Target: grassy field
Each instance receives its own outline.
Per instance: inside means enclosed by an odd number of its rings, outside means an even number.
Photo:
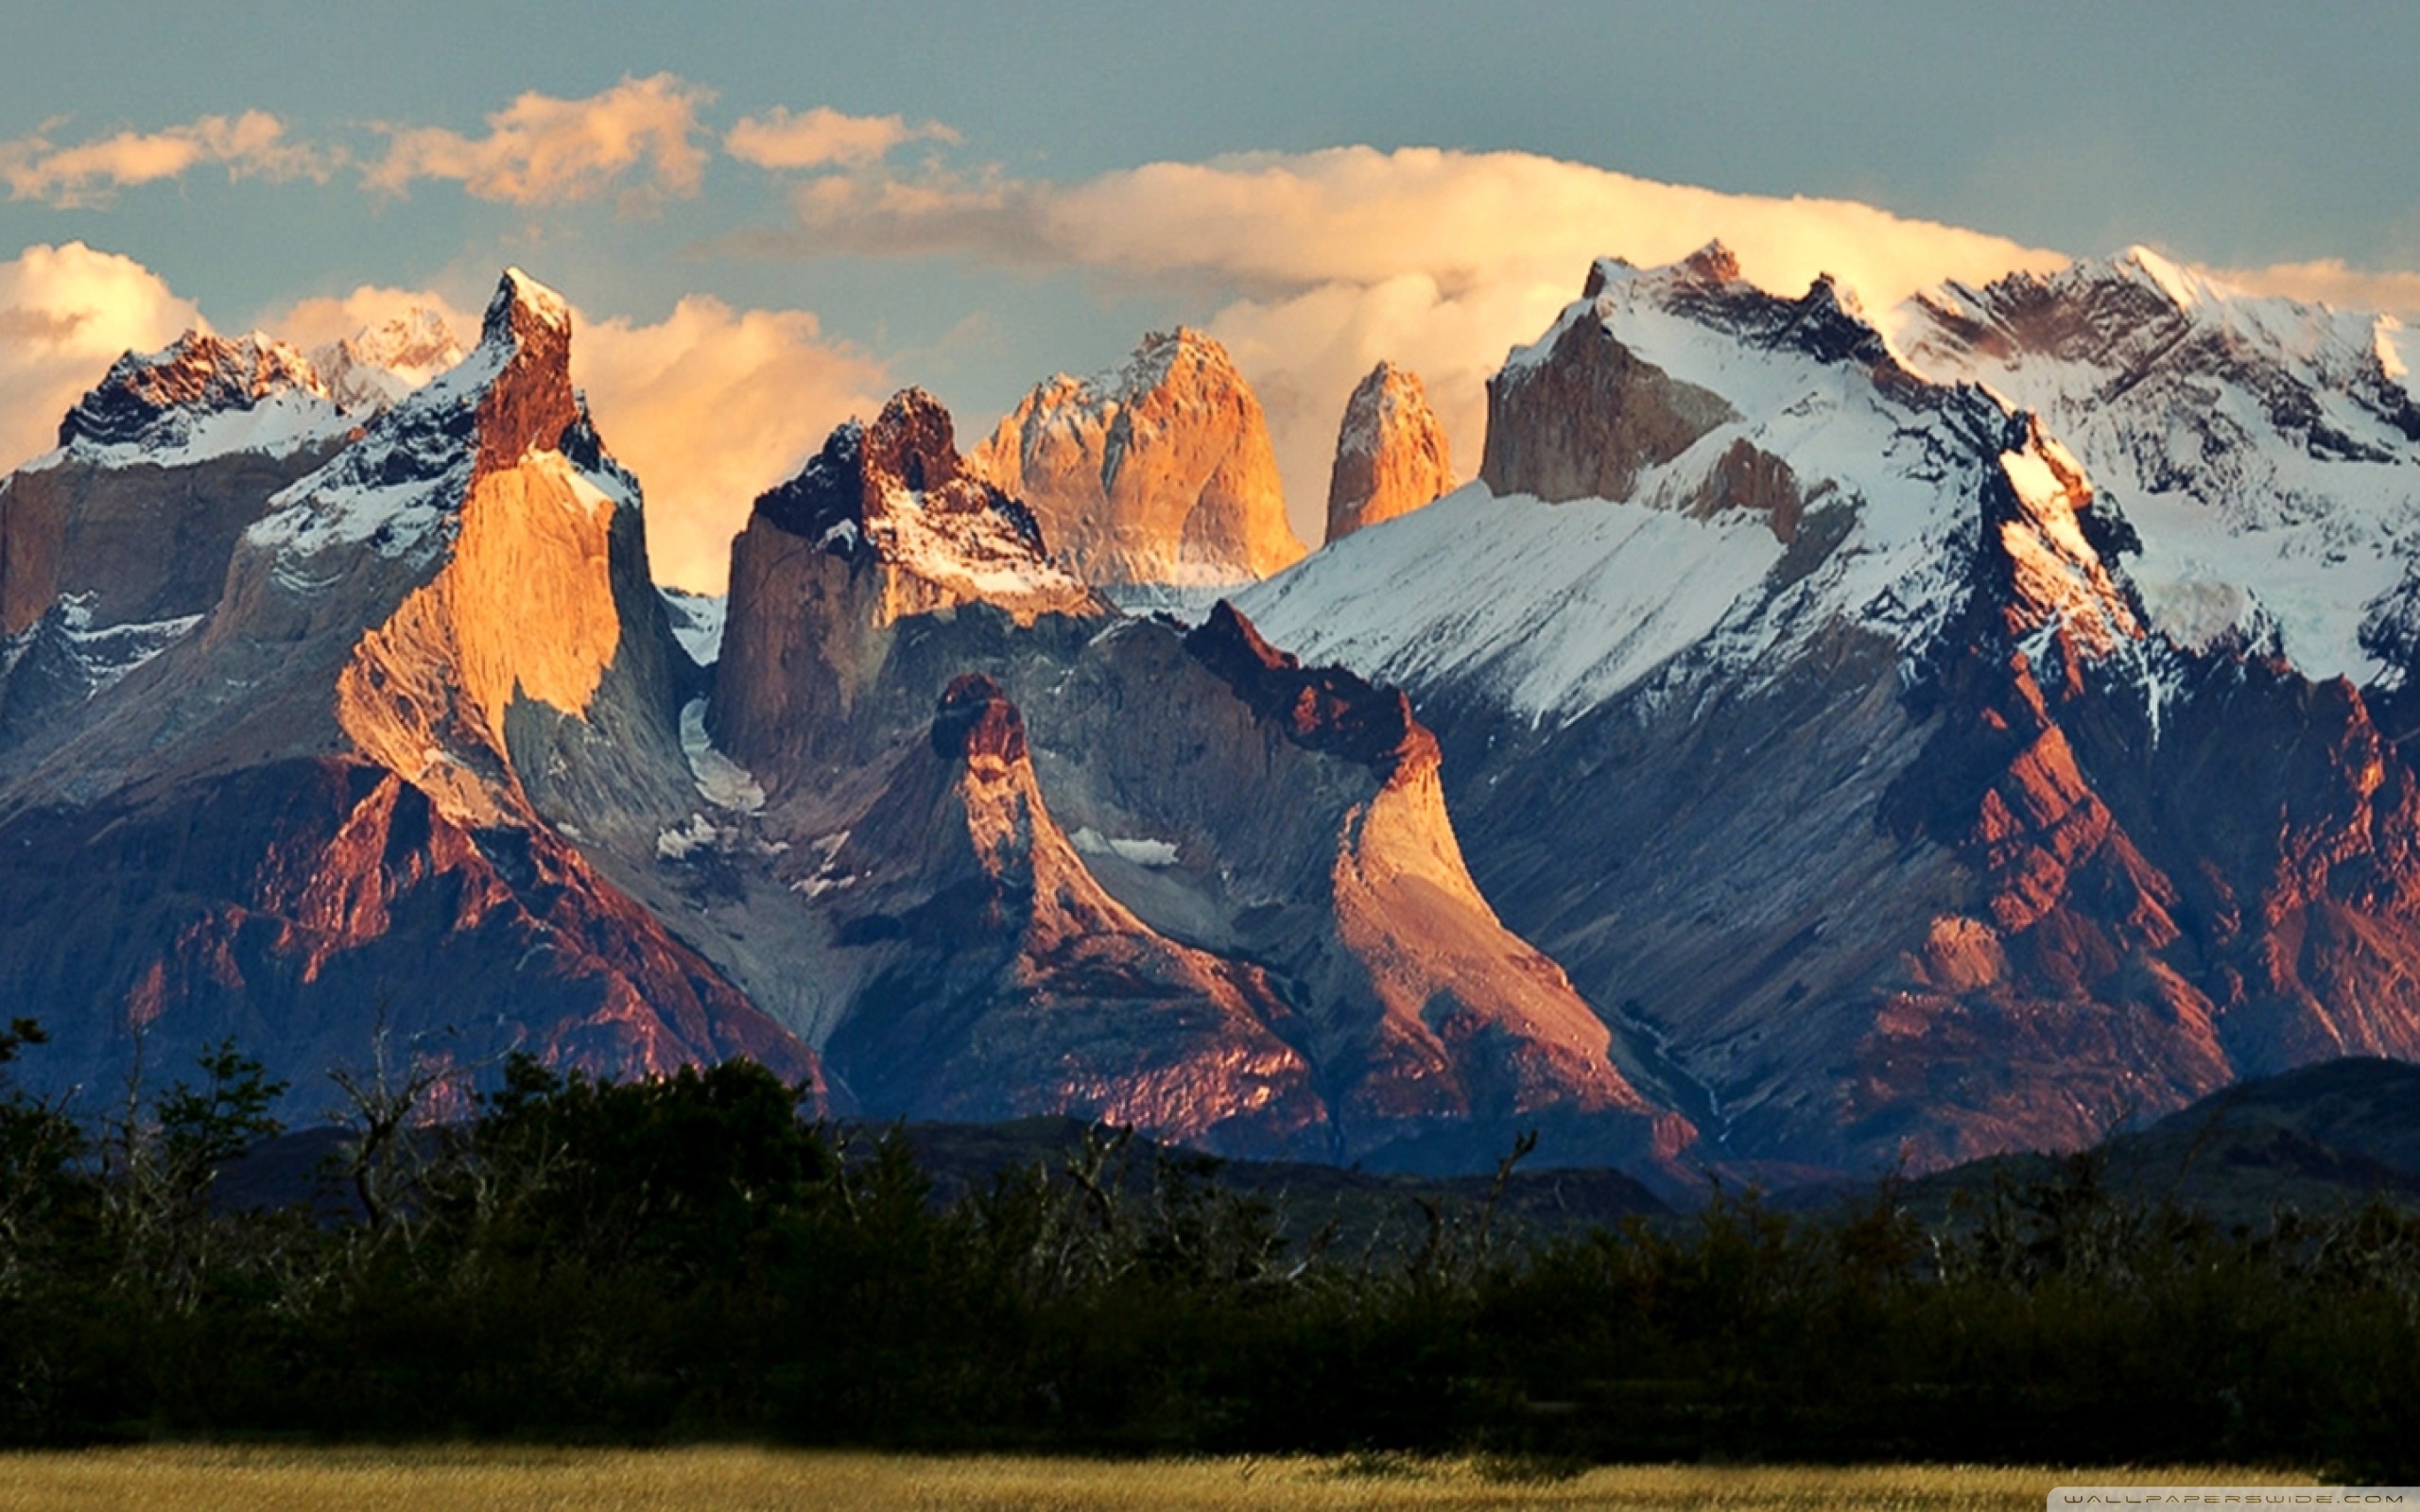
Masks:
[[[993,1457],[938,1458],[708,1448],[662,1452],[427,1448],[407,1450],[175,1447],[0,1455],[0,1511],[324,1512],[351,1508],[435,1512],[578,1508],[602,1511],[838,1508],[857,1512],[1067,1512],[1135,1508],[1148,1512],[1378,1512],[1397,1508],[1457,1512],[1461,1509],[1724,1509],[1728,1512],[1898,1512],[2041,1508],[2048,1489],[2062,1484],[2238,1484],[2281,1478],[2210,1469],[2113,1471],[2107,1469],[1895,1467],[1856,1469],[1624,1467],[1557,1475],[1516,1464],[1391,1457],[1175,1460],[1142,1463]]]

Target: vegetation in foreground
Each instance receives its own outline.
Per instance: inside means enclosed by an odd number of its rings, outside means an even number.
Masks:
[[[1520,1509],[1620,1512],[1721,1508],[1731,1512],[2034,1512],[2057,1485],[2252,1485],[2272,1478],[2212,1468],[2111,1470],[2023,1467],[1546,1467],[1492,1458],[1433,1459],[1370,1453],[1338,1457],[1101,1460],[986,1456],[927,1457],[735,1448],[660,1451],[471,1448],[323,1449],[247,1446],[21,1453],[0,1459],[0,1511],[322,1512],[410,1505],[417,1512],[500,1512],[575,1505],[603,1512],[829,1506],[862,1512],[994,1512],[1009,1506],[1066,1512],[1288,1512]]]
[[[258,1067],[227,1049],[182,1082],[87,1131],[58,1108],[9,1097],[0,1112],[0,1436],[25,1446],[178,1436],[655,1442],[717,1438],[905,1450],[1469,1454],[1533,1468],[1622,1460],[2269,1463],[2377,1483],[2408,1475],[2420,1439],[2420,1222],[2391,1207],[2224,1230],[2187,1211],[2113,1198],[2086,1160],[2042,1182],[2000,1187],[1961,1224],[1927,1229],[1885,1188],[1846,1217],[1797,1219],[1725,1199],[1679,1228],[1643,1222],[1529,1245],[1509,1244],[1488,1210],[1426,1209],[1400,1246],[1322,1232],[1290,1240],[1272,1202],[1222,1188],[1210,1162],[1164,1159],[1126,1180],[1127,1145],[1105,1134],[1054,1169],[1026,1168],[941,1203],[898,1137],[861,1148],[798,1117],[795,1091],[744,1061],[631,1085],[602,1083],[513,1059],[470,1120],[438,1130],[411,1127],[439,1074],[420,1066],[346,1077],[354,1125],[334,1161],[350,1211],[222,1211],[211,1192],[228,1160],[272,1128]],[[0,1040],[0,1059],[39,1038],[23,1022]]]

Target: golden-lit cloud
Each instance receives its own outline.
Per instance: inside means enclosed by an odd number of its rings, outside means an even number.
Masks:
[[[165,282],[137,262],[76,242],[61,246],[34,246],[0,266],[0,469],[9,468],[56,445],[58,424],[66,410],[128,350],[149,352],[165,346],[185,330],[204,324],[195,305],[176,296]]]
[[[472,197],[527,207],[589,200],[639,180],[637,187],[654,195],[689,196],[698,193],[707,152],[693,140],[701,130],[697,112],[714,94],[667,73],[630,79],[583,99],[562,99],[529,91],[486,118],[487,135],[473,137],[442,128],[389,128],[387,154],[367,166],[364,182],[373,191],[401,195],[417,180],[458,180]]]
[[[929,121],[910,127],[900,114],[855,117],[821,105],[797,115],[783,107],[739,121],[723,139],[723,149],[735,159],[769,169],[804,169],[833,165],[861,165],[877,161],[902,144],[922,139],[956,143],[959,134],[942,123]]]
[[[248,111],[234,116],[208,115],[155,132],[125,131],[67,146],[53,141],[50,125],[31,135],[0,143],[0,175],[14,199],[36,199],[64,207],[85,207],[104,203],[120,188],[178,177],[198,166],[219,165],[233,179],[260,176],[282,180],[306,176],[324,181],[341,154],[288,141],[284,123],[267,112]]]
[[[1089,268],[1127,278],[1184,283],[1212,301],[1211,331],[1229,344],[1268,407],[1296,526],[1316,538],[1337,425],[1351,387],[1381,357],[1419,369],[1466,467],[1481,455],[1485,380],[1513,345],[1534,338],[1579,289],[1592,258],[1616,254],[1646,266],[1672,261],[1719,237],[1736,250],[1747,278],[1792,295],[1824,271],[1843,280],[1876,312],[1942,279],[1985,280],[2015,268],[2055,268],[2067,259],[1995,235],[1900,216],[1854,201],[1737,195],[1659,182],[1530,154],[1354,147],[1142,165],[1067,184],[951,175],[824,177],[793,191],[797,226],[741,244],[768,253],[964,254],[1012,265]]]
[[[2311,302],[2323,302],[2341,310],[2379,312],[2394,315],[2408,323],[2420,323],[2420,270],[2356,270],[2338,259],[2274,265],[2259,268],[2212,270],[2213,278],[2251,293],[2282,296]]]
[[[439,317],[466,350],[479,335],[479,315],[465,311],[435,292],[364,284],[342,296],[312,297],[300,301],[264,322],[265,328],[307,352],[425,310]]]
[[[644,325],[622,318],[579,321],[573,340],[573,369],[609,448],[639,476],[645,489],[651,563],[659,580],[704,592],[720,592],[727,573],[731,538],[744,525],[754,496],[793,473],[836,424],[855,414],[873,415],[890,387],[883,364],[856,347],[826,337],[812,313],[734,308],[709,296],[690,296],[661,321]]]

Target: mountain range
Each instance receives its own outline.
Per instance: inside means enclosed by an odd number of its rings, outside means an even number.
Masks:
[[[0,988],[54,1036],[28,1072],[60,1088],[167,1075],[232,1038],[315,1107],[329,1068],[366,1063],[390,1034],[475,1077],[511,1049],[616,1076],[745,1053],[798,1080],[818,1110],[956,1124],[1068,1114],[1235,1155],[1437,1172],[1486,1169],[1528,1128],[1547,1160],[1679,1178],[1711,1166],[1773,1178],[2083,1146],[2254,1077],[2349,1055],[2420,1058],[2420,781],[2402,757],[2420,651],[2420,430],[2392,322],[2235,293],[2145,251],[1924,294],[1878,320],[1827,278],[1791,298],[1753,285],[1719,244],[1664,268],[1600,260],[1562,317],[1492,378],[1478,478],[1463,485],[1417,377],[1382,362],[1344,404],[1322,550],[1291,532],[1257,399],[1213,338],[1155,333],[1113,374],[1046,380],[967,453],[939,401],[908,388],[753,502],[721,601],[657,590],[648,565],[641,482],[615,462],[569,379],[569,307],[525,273],[507,271],[472,347],[422,317],[317,352],[199,334],[116,363],[0,491]]]

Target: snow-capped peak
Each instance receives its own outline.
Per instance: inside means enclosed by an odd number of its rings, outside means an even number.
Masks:
[[[2374,630],[2420,541],[2420,410],[2405,388],[2394,321],[2287,299],[2247,295],[2138,247],[2045,275],[2015,273],[1977,288],[1952,284],[1918,296],[1900,311],[1908,360],[1934,377],[1979,382],[2036,414],[2074,449],[2104,495],[2117,495],[2143,547],[2127,567],[2152,627],[2189,645],[2274,641],[2306,675],[2369,680],[2389,671]]]
[[[2033,568],[2026,628],[2089,618],[2074,638],[2088,656],[2128,640],[2124,600],[2077,521],[2092,490],[2067,458],[2027,436],[2021,418],[1979,387],[1935,384],[1908,369],[1838,282],[1821,277],[1797,300],[1775,296],[1738,277],[1736,260],[1718,245],[1664,268],[1598,261],[1582,298],[1492,380],[1484,481],[1376,531],[1355,534],[1241,597],[1243,608],[1301,654],[1418,690],[1452,684],[1530,718],[1567,717],[1640,684],[1676,690],[1698,677],[1758,682],[1845,627],[1894,645],[1911,676],[1972,595],[1985,547],[2005,555],[2012,542],[1984,535],[1986,500],[2014,498]]]
[[[2143,245],[2133,245],[2110,262],[2113,268],[2118,275],[2147,283],[2167,297],[2179,310],[2189,311],[2205,302],[2226,299],[2235,292],[2200,273],[2180,266]]]
[[[314,350],[312,358],[337,403],[349,411],[381,410],[460,362],[467,353],[441,314],[425,306],[414,306],[400,316]]]
[[[517,266],[508,266],[486,313],[483,328],[483,340],[492,335],[499,318],[522,317],[551,331],[567,335],[572,325],[568,303],[559,293],[534,279]]]
[[[388,557],[417,554],[438,543],[480,469],[508,469],[533,453],[559,453],[588,493],[630,508],[639,504],[635,480],[606,456],[569,382],[570,317],[562,299],[516,269],[507,269],[487,310],[480,343],[466,358],[372,420],[360,440],[270,501],[272,512],[246,532],[248,542],[295,557],[367,542]]]
[[[170,467],[238,451],[258,451],[281,457],[341,433],[343,427],[328,387],[311,361],[292,347],[256,332],[236,338],[191,330],[160,352],[124,354],[61,420],[59,450],[31,464],[40,468],[72,458],[109,465],[143,462]]]
[[[953,421],[940,402],[919,387],[894,394],[871,424],[845,422],[796,477],[759,498],[755,511],[784,531],[807,539],[825,552],[855,561],[874,560],[924,581],[953,602],[981,599],[1021,615],[1089,606],[1092,597],[1074,577],[1048,560],[1040,527],[1029,509],[966,468],[956,447]]]

